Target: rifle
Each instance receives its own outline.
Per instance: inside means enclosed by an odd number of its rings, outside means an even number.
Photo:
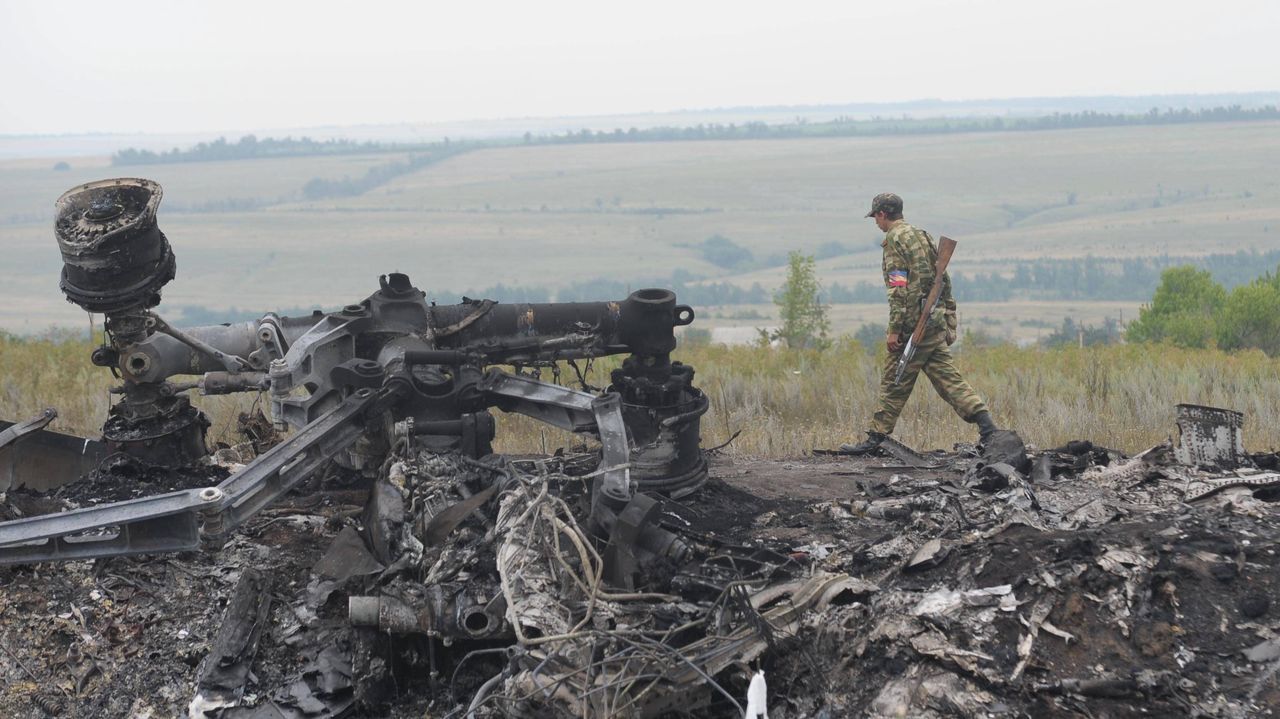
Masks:
[[[922,308],[921,314],[898,362],[894,384],[900,383],[907,367],[913,358],[924,335],[930,317],[937,304],[942,290],[945,271],[957,244],[955,240],[942,236],[940,240],[936,259],[935,274],[930,292]]]

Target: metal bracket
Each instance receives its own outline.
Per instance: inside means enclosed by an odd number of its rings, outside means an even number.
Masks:
[[[271,361],[284,358],[287,348],[280,325],[280,317],[275,313],[268,313],[259,320],[257,328],[257,336],[261,347],[250,353],[249,360],[251,365],[258,368],[267,368]]]
[[[601,467],[601,487],[608,496],[624,503],[630,498],[630,447],[622,412],[621,398],[616,392],[598,396],[491,368],[479,384],[481,390],[491,395],[516,400],[503,408],[573,432],[595,431],[599,436],[603,447]]]
[[[276,420],[300,430],[339,404],[342,395],[340,389],[331,384],[330,372],[335,367],[356,358],[356,336],[371,322],[367,314],[325,315],[291,344],[283,359],[272,361],[269,372],[271,387],[272,415]],[[309,391],[303,396],[295,396],[296,388],[305,388]]]
[[[212,357],[219,361],[226,371],[234,373],[251,370],[252,366],[246,359],[226,353],[203,341],[169,325],[165,320],[155,313],[149,313],[147,320],[157,331],[172,337],[192,349]]]
[[[370,389],[360,389],[323,416],[214,487],[187,490],[0,523],[0,565],[190,550],[200,548],[202,541],[220,542],[225,536],[309,476],[326,461],[355,442],[364,429],[364,415],[382,396]]]
[[[58,416],[55,408],[46,408],[41,414],[31,419],[14,424],[0,431],[0,449],[17,442],[26,436],[41,430],[53,421]]]

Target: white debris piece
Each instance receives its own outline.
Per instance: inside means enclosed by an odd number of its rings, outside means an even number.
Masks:
[[[809,555],[815,560],[821,561],[831,555],[835,545],[831,544],[811,543],[792,548],[792,552],[802,552]]]
[[[768,719],[767,702],[767,687],[764,672],[760,669],[753,676],[748,688],[747,697],[747,706],[745,712],[744,719]]]
[[[1012,595],[1012,585],[1005,584],[963,592],[962,600],[965,605],[973,607],[983,607],[1000,605],[1002,610],[1007,603],[1006,599]],[[1016,597],[1013,602],[1016,608]]]
[[[923,597],[910,612],[913,616],[947,616],[953,614],[963,606],[962,592],[944,588],[931,592]]]

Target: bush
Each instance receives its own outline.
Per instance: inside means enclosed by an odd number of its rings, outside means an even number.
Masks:
[[[1217,342],[1220,347],[1227,350],[1253,348],[1262,350],[1271,356],[1280,355],[1280,284],[1275,276],[1269,275],[1249,284],[1234,289],[1220,310],[1215,321]]]
[[[1128,340],[1134,342],[1166,342],[1185,347],[1207,347],[1215,336],[1215,316],[1226,302],[1226,291],[1213,280],[1209,272],[1186,266],[1165,269],[1151,302],[1140,309],[1139,318],[1129,325],[1126,335]]]

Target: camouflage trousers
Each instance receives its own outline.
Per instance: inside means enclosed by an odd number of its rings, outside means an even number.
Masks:
[[[927,334],[907,368],[900,383],[894,384],[900,352],[888,354],[881,382],[878,403],[870,429],[876,432],[891,434],[921,372],[926,375],[939,395],[948,402],[961,418],[970,421],[978,413],[987,410],[986,405],[958,371],[945,340],[945,331],[939,329]]]

